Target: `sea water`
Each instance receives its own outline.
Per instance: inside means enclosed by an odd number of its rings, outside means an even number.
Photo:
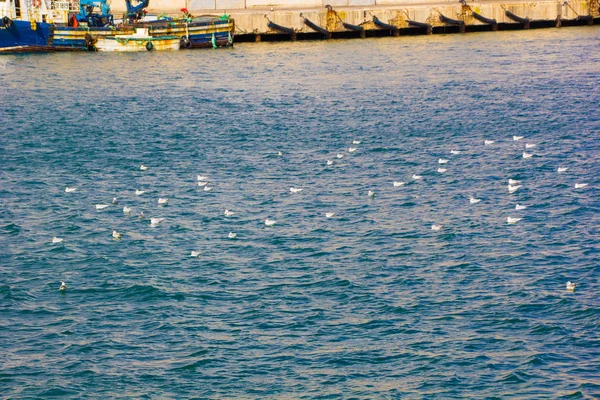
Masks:
[[[0,397],[7,398],[554,398],[600,398],[600,261],[599,27],[581,27],[526,31],[352,40],[241,44],[229,49],[131,54],[34,54],[0,57]],[[198,185],[197,175],[206,175],[211,192]],[[520,180],[517,192],[508,192],[508,179]],[[566,281],[576,282],[576,291],[566,291]],[[150,218],[165,218],[153,227]],[[522,219],[508,225],[507,217]],[[469,195],[482,200],[472,205]]]

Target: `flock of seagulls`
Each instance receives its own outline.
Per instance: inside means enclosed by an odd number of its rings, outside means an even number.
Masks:
[[[209,176],[197,174],[196,181],[197,186],[208,192],[213,190],[211,186]],[[523,187],[522,182],[509,177],[507,187],[509,194],[513,194]],[[448,170],[447,166],[451,164],[450,160],[445,158],[439,158],[437,162],[438,166],[437,173],[446,173]],[[523,216],[507,216],[506,224],[514,225],[523,220]],[[360,140],[353,140],[351,146],[346,149],[349,154],[356,153],[361,142]],[[326,166],[333,166],[336,159],[343,159],[346,155],[342,152],[336,154],[335,159],[326,159]],[[150,226],[155,227],[164,222],[165,218],[153,217],[150,221]],[[274,227],[278,221],[266,217],[263,224],[267,227]],[[469,204],[475,206],[483,200],[470,195],[468,198]],[[302,193],[305,188],[297,187],[290,187],[289,191],[292,195]],[[431,224],[431,231],[444,231],[444,224]],[[113,229],[112,238],[120,241],[123,237],[123,233]],[[167,206],[170,199],[161,197],[157,201],[158,206]],[[408,181],[392,181],[393,187],[398,188],[405,186]],[[95,210],[100,211],[109,208],[110,204],[95,204]],[[226,218],[236,215],[234,211],[225,208],[223,214]],[[519,211],[525,210],[528,206],[516,203],[514,210]],[[535,154],[524,151],[522,155],[523,159],[531,159]],[[63,242],[63,238],[54,236],[51,241],[55,245]],[[132,207],[124,206],[122,210],[125,215],[131,215]],[[65,193],[73,193],[77,192],[77,187],[65,187]],[[569,281],[566,285],[567,290],[574,291],[576,284]],[[589,183],[575,183],[575,189],[584,189]],[[325,218],[330,219],[335,217],[337,213],[329,211],[325,213]],[[410,179],[417,181],[424,179],[421,175],[413,174]],[[230,231],[226,238],[233,240],[237,238],[237,234]],[[484,146],[491,146],[497,142],[489,139],[484,141]],[[558,167],[557,172],[562,174],[568,171],[568,167]],[[368,198],[375,198],[375,190],[368,190],[367,194]],[[63,294],[67,288],[66,282],[61,282],[60,290]],[[135,195],[142,196],[147,192],[136,188]],[[525,143],[525,149],[531,149],[535,147],[535,143]],[[461,154],[461,150],[454,149],[449,152],[454,156]],[[190,253],[190,257],[199,257],[200,252],[195,250]],[[139,171],[146,171],[150,168],[143,164],[139,166]],[[525,137],[514,135],[513,141],[521,141]],[[142,211],[138,216],[141,221],[146,218]],[[118,205],[118,200],[115,196],[112,201],[112,205]],[[277,156],[283,156],[283,152],[279,151]]]

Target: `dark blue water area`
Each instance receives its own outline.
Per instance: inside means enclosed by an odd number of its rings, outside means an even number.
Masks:
[[[3,398],[417,398],[600,398],[600,112],[600,27],[540,30],[440,36],[236,45],[233,49],[132,54],[53,54],[0,57],[0,393]],[[197,175],[208,176],[210,192],[197,184]],[[520,189],[509,194],[508,179],[519,180]],[[566,291],[567,280],[576,283],[576,291]],[[153,227],[150,218],[165,218]],[[471,205],[469,195],[482,200]]]

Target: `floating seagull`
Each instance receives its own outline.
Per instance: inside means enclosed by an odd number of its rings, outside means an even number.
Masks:
[[[439,168],[438,167],[437,172],[442,173],[448,172],[447,171],[447,169],[445,168]]]
[[[510,224],[514,224],[521,220],[523,218],[513,217],[507,217],[507,223]]]
[[[516,210],[523,210],[527,208],[527,206],[523,205],[516,204],[515,209]]]
[[[412,176],[413,181],[414,180],[418,180],[422,179],[422,176],[414,174]]]
[[[234,215],[235,214],[234,212],[227,209],[225,209],[224,214],[225,216],[229,217]]]
[[[566,289],[570,291],[575,291],[576,287],[576,284],[569,281],[566,284]]]
[[[530,153],[523,152],[522,157],[525,159],[531,158],[533,155],[534,154]]]
[[[117,203],[118,205],[118,199],[115,197],[113,197],[112,204],[116,205]]]
[[[290,187],[290,192],[293,193],[299,193],[303,191],[303,189],[301,188],[296,188],[292,187],[291,189]]]
[[[138,196],[140,196],[146,192],[142,190],[140,190],[139,189],[135,191],[135,194]]]
[[[191,251],[190,256],[193,257],[198,257],[200,253],[197,251]]]
[[[457,155],[461,153],[459,150],[451,150],[450,153],[454,155]]]
[[[344,157],[344,155],[340,153],[339,153],[335,156],[339,159],[340,159]]]
[[[131,208],[126,206],[124,206],[123,209],[123,213],[127,214],[128,216],[131,212]]]
[[[58,290],[62,292],[66,291],[67,287],[66,283],[65,282],[61,282],[61,284]]]
[[[74,187],[66,187],[65,190],[66,193],[71,193],[76,191],[78,189]]]
[[[559,167],[557,170],[558,173],[566,172],[569,169],[566,167]]]
[[[407,182],[398,181],[394,181],[393,184],[394,187],[400,187],[405,185],[406,183]]]
[[[350,147],[348,150],[349,153],[352,153],[356,151],[358,149],[355,147]]]
[[[151,218],[150,223],[151,221],[151,226],[156,226],[165,220],[163,219],[165,218]]]
[[[95,207],[97,210],[102,210],[110,206],[107,205],[105,204],[99,204],[95,205]]]
[[[144,171],[148,170],[148,167],[142,164],[140,167],[140,170]]]
[[[278,154],[278,156],[283,156],[283,152],[279,151]]]
[[[327,160],[327,165],[333,165],[334,161],[332,160]]]
[[[519,185],[513,186],[509,184],[508,189],[509,193],[513,193],[518,190],[518,189],[522,187],[522,185]]]
[[[209,191],[212,191],[213,189],[212,187],[206,186],[202,189],[207,192]]]
[[[122,233],[118,232],[115,230],[113,230],[112,235],[113,238],[118,240],[121,239]]]
[[[357,145],[361,143],[361,141],[359,140],[354,140],[353,139],[352,144]]]
[[[334,212],[329,212],[325,213],[326,218],[332,218],[337,214]]]
[[[207,181],[210,179],[206,176],[200,175],[197,175],[197,181]]]
[[[486,146],[489,145],[493,144],[496,142],[493,140],[485,140],[484,143]]]
[[[232,232],[231,231],[228,235],[228,238],[231,239],[235,239],[237,236],[238,235]]]
[[[440,225],[434,224],[431,226],[431,230],[435,231],[439,231],[442,230],[443,226],[444,225]]]
[[[580,189],[585,187],[588,186],[588,183],[576,183],[575,185],[575,189]]]
[[[527,143],[525,146],[526,149],[534,148],[537,145],[535,144]]]
[[[475,198],[472,196],[470,196],[469,199],[470,204],[476,204],[480,202],[482,200],[480,199]]]
[[[59,243],[63,242],[64,239],[62,238],[56,237],[56,236],[52,238],[52,243]]]
[[[513,141],[518,141],[523,139],[523,136],[515,136],[517,135],[513,136]]]
[[[267,218],[264,222],[265,225],[268,226],[273,226],[276,222],[275,220],[271,220]]]
[[[158,200],[158,204],[160,205],[164,205],[168,203],[168,198],[159,198]]]
[[[371,190],[368,191],[368,196],[370,197],[374,197],[375,195],[375,193]]]
[[[208,185],[208,181],[198,181],[197,184],[199,187],[206,187],[204,186]]]
[[[440,164],[444,164],[448,163],[449,160],[445,159],[439,158],[438,163]]]
[[[516,185],[522,181],[519,180],[509,179],[509,182],[508,180],[509,185]]]
[[[145,215],[143,211],[141,212],[140,212],[139,216],[138,216],[140,220],[144,219],[145,217]]]

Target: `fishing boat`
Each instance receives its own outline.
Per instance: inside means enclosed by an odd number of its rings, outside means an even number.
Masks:
[[[135,33],[130,35],[121,35],[102,37],[96,40],[94,44],[98,52],[99,51],[136,52],[158,50],[180,50],[180,37],[176,36],[161,36],[155,37],[148,35],[149,28],[135,28]]]
[[[130,0],[126,0],[127,12],[120,22],[116,24],[107,0],[73,0],[69,1],[47,0],[0,0],[0,52],[64,51],[85,50],[93,51],[97,49],[96,43],[110,37],[135,34],[135,28],[147,28],[149,37],[160,38],[167,36],[177,36],[182,49],[233,46],[235,22],[227,16],[206,16],[194,17],[186,9],[182,9],[183,16],[179,18],[164,17],[155,21],[144,20],[145,8],[151,0],[141,0],[134,6]]]

